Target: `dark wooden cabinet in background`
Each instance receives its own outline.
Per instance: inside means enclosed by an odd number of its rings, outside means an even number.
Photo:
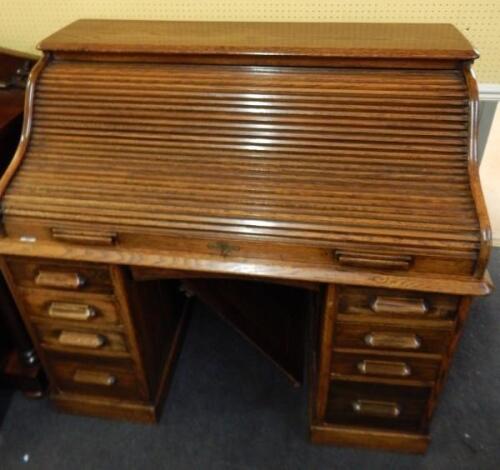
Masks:
[[[45,387],[45,380],[32,343],[26,331],[4,279],[0,275],[0,385],[12,388],[21,388],[28,396],[41,396]],[[36,61],[38,57],[0,48],[0,173],[3,173],[13,157],[21,135],[24,106],[25,87],[29,72]]]
[[[490,228],[479,183],[476,155],[477,87],[470,66],[478,54],[452,25],[138,22],[80,20],[41,42],[43,57],[31,73],[23,135],[17,154],[0,182],[3,236],[0,242],[3,272],[50,379],[52,398],[60,408],[74,412],[151,421],[156,419],[185,323],[179,287],[205,301],[299,383],[303,375],[304,345],[309,343],[311,384],[311,439],[317,442],[423,453],[428,445],[429,425],[473,297],[488,294],[492,287],[486,269],[490,247]]]

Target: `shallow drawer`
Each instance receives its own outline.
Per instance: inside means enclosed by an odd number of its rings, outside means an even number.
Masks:
[[[36,323],[35,328],[40,344],[45,348],[72,352],[76,352],[92,354],[107,354],[126,355],[128,348],[124,337],[121,333],[80,328],[76,327],[72,324],[56,325],[41,323]]]
[[[71,321],[81,325],[90,324],[120,324],[120,319],[118,311],[119,308],[113,296],[101,294],[84,293],[24,288],[20,288],[19,292],[24,304],[26,312],[31,316],[47,320],[58,320]]]
[[[430,388],[396,386],[388,385],[335,381],[331,383],[326,413],[326,422],[345,425],[355,425],[414,431],[418,431],[421,427],[426,408],[426,404],[430,394]]]
[[[51,374],[55,381],[56,389],[65,392],[133,400],[147,400],[147,395],[134,371],[134,367],[131,361],[103,358],[94,361],[86,359],[59,357],[55,355],[49,355],[48,360]]]
[[[17,284],[26,287],[35,287],[51,289],[62,289],[68,291],[73,291],[107,293],[112,293],[113,289],[108,267],[103,265],[84,263],[69,263],[60,261],[42,260],[26,258],[8,258],[7,261],[10,271]]]
[[[423,319],[453,319],[456,315],[460,298],[459,296],[397,290],[345,286],[340,289],[339,296],[338,313],[342,315],[360,315]]]
[[[437,375],[441,362],[437,360],[422,358],[407,357],[394,355],[389,357],[372,355],[369,352],[361,354],[350,354],[333,351],[331,371],[334,378],[355,378],[361,380],[365,380],[396,379],[428,386],[431,386]]]
[[[445,352],[451,337],[451,329],[409,327],[397,326],[381,323],[350,323],[338,321],[335,325],[334,334],[334,345],[338,348],[352,348],[368,350],[388,350],[440,354]]]

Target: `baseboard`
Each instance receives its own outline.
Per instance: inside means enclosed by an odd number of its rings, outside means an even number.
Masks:
[[[481,101],[500,101],[500,84],[492,83],[486,83],[482,84],[480,83],[478,87],[479,89],[479,97]]]
[[[492,241],[492,246],[495,247],[500,247],[500,238],[496,239],[494,238]]]

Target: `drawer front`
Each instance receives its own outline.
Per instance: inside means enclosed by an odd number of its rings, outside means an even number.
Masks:
[[[108,267],[104,265],[97,265],[85,263],[68,263],[59,261],[13,258],[8,258],[7,261],[10,271],[17,284],[24,287],[32,287],[79,292],[113,293],[113,289]]]
[[[115,325],[120,323],[120,319],[118,311],[118,306],[112,296],[101,294],[82,293],[50,290],[19,288],[19,293],[23,301],[26,311],[30,316],[48,320],[61,320],[74,322],[79,325],[92,324],[110,324]]]
[[[134,371],[134,367],[131,361],[123,360],[100,358],[94,361],[87,359],[60,357],[48,354],[48,361],[51,374],[55,382],[54,384],[57,389],[64,392],[131,400],[147,400],[147,393],[142,389],[140,381]]]
[[[41,323],[35,323],[35,329],[41,346],[46,349],[94,354],[127,355],[128,348],[124,337],[121,333],[90,329],[85,329],[76,327],[72,324],[56,325]]]
[[[336,381],[331,383],[326,412],[326,421],[334,424],[355,425],[412,431],[419,431],[426,408],[427,401],[430,395],[430,389],[421,387],[410,387],[363,383],[356,383]]]
[[[388,324],[373,324],[361,322],[357,323],[337,322],[335,326],[334,335],[334,344],[336,348],[352,348],[368,350],[392,350],[397,351],[441,354],[445,352],[451,336],[451,329],[439,329],[411,327],[395,326]]]
[[[342,315],[355,316],[363,315],[367,316],[390,317],[421,319],[434,319],[450,320],[456,317],[460,297],[449,295],[418,292],[360,287],[353,287],[347,286],[340,289],[339,296],[338,313]]]
[[[407,357],[394,355],[389,357],[373,355],[368,353],[362,354],[352,354],[342,353],[333,351],[331,370],[334,377],[354,377],[367,380],[374,379],[395,379],[415,382],[419,382],[424,385],[431,386],[437,375],[441,361],[431,359]]]

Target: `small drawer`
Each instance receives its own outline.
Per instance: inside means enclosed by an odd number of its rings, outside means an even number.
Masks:
[[[120,323],[120,318],[118,312],[118,307],[113,296],[102,294],[83,293],[60,291],[51,291],[36,289],[20,288],[19,292],[24,304],[25,309],[30,316],[37,317],[41,319],[71,321],[82,325],[87,324],[111,324],[115,325]]]
[[[32,287],[70,291],[83,292],[112,293],[113,289],[108,267],[104,265],[45,260],[16,258],[9,257],[7,261],[10,271],[17,284],[24,287]]]
[[[71,324],[63,325],[62,324],[56,325],[41,323],[35,323],[35,328],[40,344],[46,349],[70,351],[90,354],[126,355],[128,350],[124,336],[120,333],[114,332],[105,332],[100,330],[79,328]]]
[[[60,357],[54,354],[48,354],[48,361],[51,375],[55,381],[54,385],[59,390],[63,392],[132,400],[147,400],[148,396],[135,372],[133,364],[130,360],[102,358],[92,361],[87,358],[83,360],[77,357]]]
[[[344,353],[333,351],[331,370],[333,378],[350,378],[354,377],[360,380],[372,381],[379,379],[396,379],[428,386],[431,386],[435,380],[440,366],[440,361],[431,359],[407,357],[394,355],[389,357],[373,355],[368,353],[360,354]]]
[[[450,320],[456,317],[460,297],[450,295],[408,291],[346,286],[340,289],[339,296],[338,311],[339,315],[360,316],[396,317],[401,318]]]
[[[352,348],[368,350],[388,350],[424,353],[443,354],[447,348],[451,335],[451,329],[409,327],[397,326],[381,323],[373,324],[361,322],[357,323],[339,322],[336,323],[334,333],[334,344],[336,348]]]
[[[366,383],[358,383],[335,381],[331,383],[330,388],[325,419],[329,423],[345,425],[352,425],[412,431],[420,431],[430,393],[431,388],[398,386]]]

